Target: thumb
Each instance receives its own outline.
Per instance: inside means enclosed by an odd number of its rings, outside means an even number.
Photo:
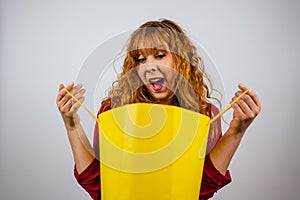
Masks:
[[[61,82],[59,86],[59,91],[64,88],[64,86]]]

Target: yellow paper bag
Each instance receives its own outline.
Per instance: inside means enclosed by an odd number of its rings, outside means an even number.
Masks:
[[[199,196],[209,125],[210,118],[204,115],[175,106],[155,104],[139,103],[124,106],[107,111],[98,116],[99,130],[101,185],[101,200],[181,200],[185,199],[192,200],[197,200]]]

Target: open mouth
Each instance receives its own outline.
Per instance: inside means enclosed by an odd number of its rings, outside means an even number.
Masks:
[[[150,81],[149,82],[154,90],[157,91],[161,90],[163,88],[165,79],[163,78],[152,78],[148,80]]]

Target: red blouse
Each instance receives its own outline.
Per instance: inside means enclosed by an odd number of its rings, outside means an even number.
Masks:
[[[85,189],[94,200],[98,200],[101,199],[100,180],[100,163],[97,158],[99,155],[98,130],[98,127],[96,123],[94,134],[94,149],[96,153],[96,157],[88,167],[80,174],[76,171],[76,166],[74,169],[74,173],[75,177],[80,185]],[[231,177],[228,169],[224,177],[215,167],[212,162],[210,158],[210,153],[205,158],[204,168],[203,171],[201,187],[199,199],[206,200],[212,197],[218,190],[226,185],[231,181]],[[219,119],[218,124],[218,133],[215,139],[208,141],[207,151],[209,152],[220,138],[222,137],[220,121]],[[110,102],[108,101],[103,101],[100,109],[98,113],[99,114],[103,112],[111,109]],[[219,111],[215,106],[212,106],[212,110],[215,115]]]

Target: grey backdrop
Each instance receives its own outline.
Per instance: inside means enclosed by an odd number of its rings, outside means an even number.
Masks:
[[[263,106],[261,114],[249,129],[230,165],[233,182],[215,194],[214,199],[224,200],[241,199],[298,199],[300,195],[300,159],[298,145],[300,137],[299,125],[297,125],[299,92],[300,25],[300,1],[295,0],[267,1],[241,1],[237,0],[221,1],[158,1],[91,1],[74,1],[0,0],[0,85],[1,89],[0,114],[0,199],[10,200],[21,199],[89,199],[88,195],[76,182],[73,177],[73,163],[70,146],[68,142],[63,124],[55,103],[59,82],[67,83],[76,79],[82,64],[90,53],[100,44],[115,35],[136,28],[145,21],[166,18],[172,19],[182,25],[195,42],[201,43],[217,66],[224,82],[226,97],[229,102],[238,82],[244,82],[257,92]]]

